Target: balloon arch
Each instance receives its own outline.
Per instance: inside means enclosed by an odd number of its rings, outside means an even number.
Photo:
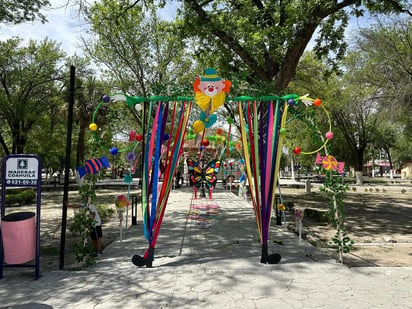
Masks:
[[[231,139],[231,125],[235,119],[228,118],[229,129],[226,137],[221,128],[213,129],[218,116],[214,113],[225,101],[231,86],[230,81],[221,79],[213,68],[205,69],[205,74],[197,78],[193,85],[194,97],[179,97],[173,98],[158,96],[147,98],[130,96],[123,94],[105,95],[94,112],[92,122],[89,127],[98,141],[98,128],[95,119],[101,106],[115,102],[122,101],[142,114],[142,132],[129,131],[129,145],[123,149],[113,147],[108,150],[113,156],[126,151],[126,160],[130,161],[131,171],[123,178],[127,184],[132,182],[132,168],[139,158],[142,162],[142,208],[144,235],[149,246],[143,255],[135,255],[132,260],[135,265],[140,266],[152,267],[155,248],[173,181],[183,157],[186,157],[190,185],[195,189],[205,185],[211,193],[215,187],[222,157],[235,149],[238,153],[245,170],[261,243],[261,263],[275,264],[281,260],[280,254],[268,254],[268,240],[272,209],[274,208],[280,160],[283,145],[291,146],[288,140],[287,121],[288,112],[309,108],[320,108],[325,113],[329,128],[325,135],[321,137],[322,142],[318,149],[311,151],[304,151],[299,147],[293,147],[294,154],[309,154],[316,153],[325,148],[329,140],[333,138],[329,114],[322,104],[321,100],[293,94],[282,96],[266,96],[257,98],[244,96],[229,99],[237,103],[238,109],[237,115],[240,126],[240,141],[233,143]],[[193,102],[200,110],[200,117],[192,123],[192,127],[188,129]],[[328,168],[337,168],[337,163],[327,156],[316,159],[330,162]],[[143,150],[140,157],[135,155],[136,148],[141,142]],[[215,130],[217,134],[205,136],[205,131]],[[164,181],[159,182],[160,173]]]

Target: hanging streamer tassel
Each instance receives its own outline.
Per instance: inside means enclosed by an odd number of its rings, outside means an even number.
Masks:
[[[245,160],[245,167],[250,189],[252,202],[262,246],[261,259],[261,263],[265,263],[274,264],[279,262],[282,257],[278,254],[268,254],[268,242],[271,216],[277,182],[277,176],[278,160],[280,160],[281,144],[279,141],[280,118],[281,110],[280,104],[270,101],[260,102],[258,109],[254,100],[252,104],[247,102],[244,111],[242,102],[238,102],[240,120],[241,134],[243,145],[243,153]],[[246,143],[249,136],[250,146]]]
[[[168,198],[173,183],[173,179],[177,169],[177,164],[183,145],[184,137],[186,130],[190,108],[192,103],[186,104],[185,101],[182,105],[181,112],[178,118],[179,126],[176,132],[170,157],[170,160],[165,160],[170,163],[167,164],[164,176],[164,180],[161,187],[155,214],[152,214],[155,218],[152,228],[151,240],[148,248],[143,256],[137,255],[133,256],[132,261],[135,265],[141,267],[141,266],[152,267],[152,262],[154,258],[154,252],[158,236],[165,211]],[[172,131],[169,137],[172,138]],[[167,118],[167,115],[163,116]]]

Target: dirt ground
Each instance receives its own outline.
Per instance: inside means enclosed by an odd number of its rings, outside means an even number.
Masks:
[[[346,228],[350,237],[355,243],[354,248],[351,253],[344,255],[344,263],[350,267],[363,266],[377,267],[382,266],[412,266],[412,185],[404,187],[356,187],[356,191],[351,187],[345,198]],[[331,241],[335,233],[334,227],[322,219],[322,215],[329,207],[329,200],[320,192],[318,187],[313,187],[310,193],[306,193],[304,188],[282,188],[281,193],[284,203],[288,208],[285,212],[288,224],[293,227],[295,220],[292,206],[311,210],[303,219],[304,236],[310,242],[322,250],[335,257],[335,249],[330,248]],[[40,265],[41,271],[58,270],[61,263],[60,253],[62,206],[63,195],[62,191],[46,191],[42,193]],[[103,223],[103,248],[119,237],[120,233],[119,219],[115,216],[109,220]],[[64,269],[76,269],[81,268],[71,251],[71,244],[78,240],[67,231],[65,240]],[[99,189],[97,198],[100,203],[114,207],[114,200],[120,190]],[[69,191],[69,199],[71,203],[80,202],[77,191]],[[19,207],[17,211],[36,211],[33,207]],[[67,219],[72,218],[73,210],[68,208]],[[128,217],[128,225],[132,224],[130,211]]]
[[[351,186],[344,199],[345,225],[348,235],[354,242],[353,250],[349,253],[344,255],[344,263],[350,267],[363,266],[379,267],[386,266],[403,267],[412,265],[412,186]],[[308,241],[329,254],[336,257],[336,250],[331,247],[333,237],[337,231],[332,224],[323,221],[322,215],[329,209],[329,200],[320,192],[319,187],[314,187],[311,193],[305,193],[305,189],[281,189],[282,195],[285,204],[292,203],[294,207],[309,209],[303,220],[304,235]],[[288,222],[294,222],[294,211],[286,211]]]

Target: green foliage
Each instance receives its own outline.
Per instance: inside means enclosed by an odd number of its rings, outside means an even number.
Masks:
[[[26,190],[21,190],[17,189],[15,190],[7,190],[6,193],[6,204],[7,206],[11,206],[15,204],[21,205],[25,205],[32,204],[35,200],[36,196],[36,192],[35,191],[30,189]]]
[[[345,220],[344,207],[343,199],[349,187],[346,185],[342,184],[342,178],[338,176],[336,172],[332,170],[325,171],[326,176],[326,180],[325,185],[321,187],[321,191],[326,193],[330,199],[330,204],[329,217],[331,221],[334,225],[337,230],[335,235],[333,238],[333,242],[337,247],[337,252],[339,257],[339,261],[343,264],[343,253],[349,253],[352,248],[353,242],[348,235],[344,224]]]
[[[94,226],[95,222],[91,215],[90,210],[86,207],[81,207],[75,211],[73,218],[70,219],[68,223],[68,228],[73,236],[79,236],[80,238],[79,242],[74,243],[72,247],[72,251],[75,255],[78,263],[85,262],[86,266],[94,264],[95,260],[93,256],[94,250],[90,237],[90,231]]]
[[[328,57],[328,67],[335,68],[338,60],[343,56],[346,46],[344,39],[344,31],[347,25],[349,14],[361,14],[359,8],[366,4],[377,13],[400,12],[406,4],[402,1],[383,1],[386,5],[370,7],[371,1],[354,1],[339,2],[330,0],[326,1],[309,0],[291,1],[211,1],[185,0],[182,9],[178,11],[179,22],[181,26],[181,31],[192,44],[195,56],[201,66],[218,68],[222,75],[229,76],[232,72],[243,73],[248,83],[261,82],[273,82],[271,90],[278,94],[282,92],[293,77],[300,58],[311,38],[315,39],[316,45],[314,49],[318,57]],[[355,11],[346,10],[351,6]]]
[[[0,4],[0,23],[13,24],[18,24],[26,22],[31,22],[38,19],[43,23],[47,21],[46,17],[39,11],[43,8],[50,6],[49,0],[21,0],[17,1],[13,0],[2,0]]]
[[[71,234],[79,237],[79,241],[73,244],[72,251],[75,255],[78,263],[84,262],[87,267],[95,263],[94,250],[90,237],[90,230],[94,227],[95,223],[94,219],[91,216],[90,210],[86,207],[81,207],[75,211],[74,217],[70,219],[68,223],[68,228]],[[111,207],[107,205],[95,205],[96,193],[96,183],[101,175],[85,175],[84,184],[80,187],[79,192],[81,199],[84,203],[94,204],[99,215],[102,221],[102,223],[107,221],[114,216],[115,210]]]
[[[61,100],[55,100],[61,88],[56,83],[56,79],[62,78],[59,63],[65,55],[56,42],[46,39],[39,43],[31,40],[26,46],[21,46],[22,40],[18,38],[13,38],[6,41],[0,42],[0,69],[2,73],[2,81],[0,85],[0,116],[4,121],[4,128],[0,133],[0,139],[9,143],[1,143],[5,153],[25,153],[25,148],[34,129],[40,127],[44,127],[43,135],[48,137],[46,145],[50,145],[53,141],[53,137],[60,132],[54,132],[53,121],[58,114]],[[51,120],[49,124],[45,124],[46,117]]]
[[[192,89],[181,85],[187,84],[191,85],[193,76],[188,75],[193,64],[193,60],[185,53],[186,41],[179,39],[175,23],[158,19],[156,12],[157,7],[153,4],[147,5],[138,2],[126,13],[123,3],[113,0],[104,0],[93,4],[88,12],[86,17],[90,23],[94,35],[92,44],[88,44],[88,51],[94,58],[110,67],[109,76],[121,91],[135,95],[147,97],[154,95],[171,95],[176,94],[183,95],[186,90],[192,93]]]
[[[87,267],[95,263],[95,260],[93,256],[94,250],[90,237],[90,230],[95,226],[95,222],[88,207],[81,207],[75,211],[73,218],[69,220],[68,227],[72,235],[78,235],[81,239],[72,245],[72,251],[75,255],[78,263],[84,262]],[[86,175],[84,178],[84,184],[80,187],[79,192],[83,204],[93,204],[96,198],[95,185],[99,175]]]

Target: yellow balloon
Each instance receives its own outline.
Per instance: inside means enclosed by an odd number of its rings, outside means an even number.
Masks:
[[[203,122],[199,120],[196,120],[193,124],[193,129],[194,133],[199,133],[204,130],[205,126]]]
[[[96,123],[92,123],[89,125],[89,129],[92,131],[96,131],[97,129],[97,124]]]

